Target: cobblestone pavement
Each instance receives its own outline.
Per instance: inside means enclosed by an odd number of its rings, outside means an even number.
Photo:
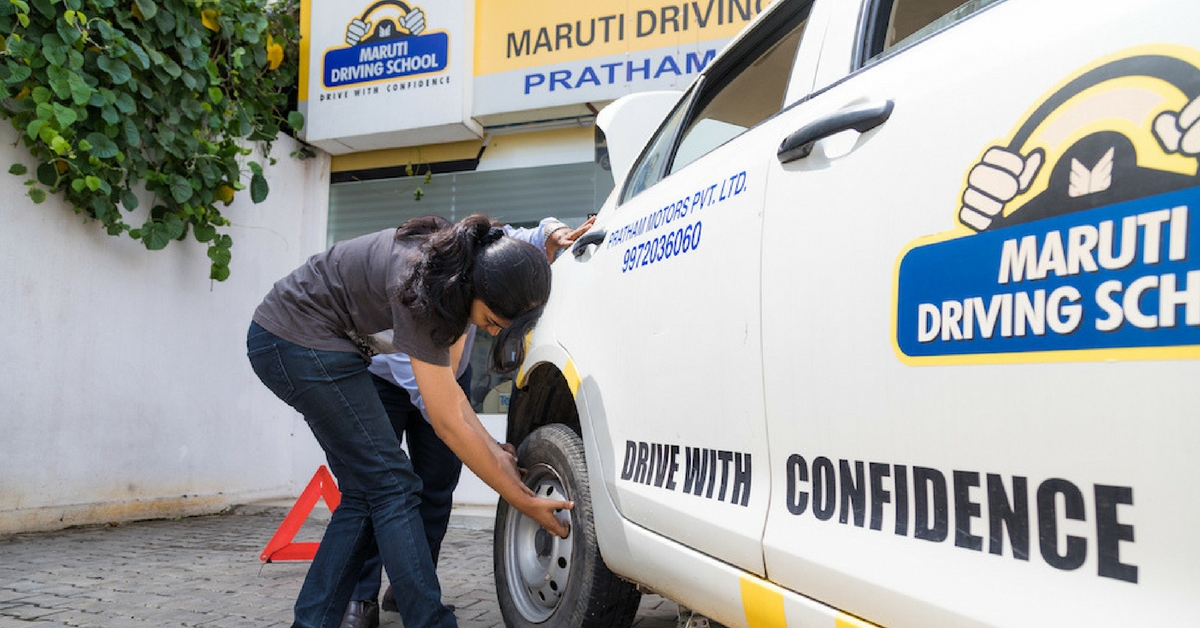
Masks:
[[[0,536],[0,628],[40,628],[81,627],[110,628],[195,628],[290,627],[291,609],[309,562],[260,563],[259,554],[288,512],[285,506],[249,506],[218,515],[75,528],[61,531]],[[503,627],[493,587],[490,524],[479,518],[455,517],[444,543],[438,570],[446,603],[455,605],[460,627],[466,628]],[[645,595],[634,626],[638,628],[676,628],[677,605],[657,596]],[[325,523],[315,512],[294,540],[318,541]],[[384,612],[381,616],[381,628],[402,628],[398,613]]]

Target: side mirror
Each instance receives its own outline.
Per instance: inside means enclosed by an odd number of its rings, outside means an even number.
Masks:
[[[596,126],[603,132],[607,147],[610,166],[616,189],[620,189],[632,165],[663,120],[675,105],[683,93],[682,91],[650,91],[631,94],[618,99],[602,109],[596,117]]]

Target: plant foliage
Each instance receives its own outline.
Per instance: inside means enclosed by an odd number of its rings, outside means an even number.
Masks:
[[[27,183],[31,200],[40,204],[48,191],[61,194],[78,212],[96,220],[112,235],[127,234],[154,251],[188,235],[207,245],[213,280],[228,278],[232,239],[220,230],[230,224],[217,205],[229,205],[238,191],[248,188],[256,204],[269,193],[260,162],[246,161],[256,141],[269,159],[271,144],[281,131],[298,130],[304,119],[289,107],[289,96],[295,93],[298,65],[298,0],[267,3],[261,0],[0,0],[0,114],[11,121],[39,165]],[[144,187],[154,198],[145,223],[130,227],[125,217],[140,204],[136,192]],[[25,166],[15,163],[8,172],[25,176]]]

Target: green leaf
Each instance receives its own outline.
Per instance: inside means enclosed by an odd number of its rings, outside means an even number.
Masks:
[[[174,175],[171,180],[170,185],[170,189],[173,199],[179,203],[183,203],[190,199],[193,193],[193,190],[189,180],[179,175]]]
[[[47,123],[39,129],[38,140],[48,145],[49,145],[59,136],[58,132],[51,124]]]
[[[58,35],[54,33],[48,33],[42,36],[41,40],[43,56],[53,65],[58,66],[64,66],[67,62],[67,53],[68,47]]]
[[[293,131],[298,131],[303,128],[304,122],[305,122],[304,115],[297,111],[292,111],[288,113],[287,120],[289,125]]]
[[[261,176],[263,175],[263,170],[262,165],[255,161],[249,161],[248,165],[254,175]]]
[[[40,104],[47,103],[53,96],[53,92],[43,86],[39,85],[31,91],[31,97],[34,102]]]
[[[186,99],[179,103],[179,108],[189,120],[199,120],[203,117],[204,113],[199,101],[192,99]]]
[[[209,224],[196,224],[193,229],[193,234],[197,241],[204,242],[208,242],[212,240],[216,237],[216,231],[215,227]]]
[[[126,83],[132,77],[132,73],[129,67],[124,61],[107,56],[101,56],[97,58],[98,67],[110,76],[113,83],[119,85]]]
[[[42,14],[48,20],[56,18],[57,10],[53,5],[52,0],[32,0],[32,7]]]
[[[86,139],[93,147],[90,151],[91,155],[101,159],[107,159],[115,156],[119,150],[116,144],[104,134],[96,132],[87,134]]]
[[[41,129],[46,125],[48,121],[43,119],[35,119],[30,122],[26,129],[27,136],[32,139],[37,140],[40,136]]]
[[[66,23],[66,20],[60,20],[55,24],[57,33],[66,44],[71,45],[82,39],[83,35],[78,28]]]
[[[78,51],[72,48],[69,52],[68,67],[76,72],[83,68],[85,61],[84,56]]]
[[[200,86],[201,82],[193,72],[183,72],[180,77],[180,79],[188,90],[196,90]]]
[[[201,47],[202,43],[200,32],[192,28],[181,40],[186,50],[195,50]]]
[[[46,192],[40,188],[30,188],[28,191],[28,195],[35,204],[40,204],[45,201],[46,197]]]
[[[150,59],[148,53],[139,45],[135,42],[128,40],[127,45],[130,51],[137,60],[140,68],[144,70],[151,68]]]
[[[72,101],[77,105],[84,105],[90,101],[94,89],[88,85],[83,77],[75,72],[71,72],[68,76],[68,84],[71,94]]]
[[[72,180],[70,186],[74,192],[78,193],[82,193],[86,186],[86,180],[77,178]]]
[[[28,79],[31,75],[32,71],[27,65],[19,64],[12,60],[8,60],[7,66],[10,74],[6,81],[9,85],[19,85]]]
[[[252,176],[250,186],[251,198],[254,203],[260,203],[268,197],[269,189],[267,181],[261,174],[256,173]]]
[[[46,74],[49,79],[50,86],[57,97],[64,100],[72,96],[70,84],[70,70],[59,66],[49,66],[46,70]]]
[[[96,27],[102,39],[107,40],[105,41],[114,39],[116,32],[107,20],[100,19],[95,22]]]
[[[141,137],[136,124],[132,119],[128,118],[123,121],[123,130],[125,142],[128,146],[135,147],[141,145]]]
[[[166,227],[162,223],[150,221],[143,225],[140,235],[144,245],[149,250],[160,250],[166,247],[172,238],[168,234]]]
[[[117,95],[116,100],[114,104],[121,113],[127,114],[131,114],[135,112],[137,107],[136,103],[132,96],[126,92],[122,92]]]
[[[158,13],[158,6],[151,0],[133,0],[141,13],[144,19],[149,20],[155,18]],[[168,12],[163,12],[168,14]]]
[[[210,279],[218,281],[225,281],[230,275],[230,270],[227,264],[225,265],[219,265],[215,263],[211,266],[210,275]]]
[[[131,211],[135,209],[139,206],[139,201],[136,195],[130,189],[122,189],[120,195],[121,204],[127,209]]]
[[[67,155],[71,150],[71,146],[68,140],[67,140],[60,135],[53,138],[53,139],[50,143],[50,147],[57,155]]]
[[[176,26],[176,21],[172,12],[168,11],[157,12],[155,8],[156,16],[146,16],[146,19],[155,19],[155,23],[161,33],[168,34],[173,33]],[[143,14],[145,14],[143,9]]]
[[[183,72],[182,68],[173,60],[169,58],[164,58],[160,66],[171,78],[180,78]]]
[[[224,243],[222,238],[213,243],[208,250],[208,256],[212,259],[215,264],[226,265],[231,261],[231,253],[228,246]]]
[[[52,163],[44,162],[38,165],[37,172],[36,171],[38,182],[48,187],[52,187],[58,183],[58,174],[55,167]]]
[[[101,185],[101,180],[97,177],[93,175],[89,175],[85,177],[84,182],[87,188],[92,191],[96,191],[100,189]]]
[[[27,167],[23,164],[19,163],[15,163],[10,166],[8,172],[11,174],[17,176],[25,175],[28,171]]]
[[[222,91],[219,87],[208,87],[208,95],[211,102],[215,104],[220,103],[224,96]]]
[[[57,103],[53,104],[54,117],[58,121],[60,129],[65,129],[75,123],[78,119],[78,115],[76,111],[68,107],[65,107]]]

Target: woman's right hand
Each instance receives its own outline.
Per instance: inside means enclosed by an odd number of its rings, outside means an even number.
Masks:
[[[558,511],[573,509],[574,505],[572,501],[555,500],[538,497],[519,477],[525,472],[517,466],[517,457],[515,448],[510,444],[500,444],[498,458],[506,469],[522,488],[521,498],[515,499],[526,503],[512,503],[518,510],[538,523],[549,532],[562,538],[566,538],[569,533],[569,515],[565,520],[560,520],[557,515]]]
[[[525,498],[520,504],[512,504],[522,513],[536,522],[549,532],[561,538],[565,538],[570,534],[569,515],[563,519],[558,518],[558,511],[570,510],[574,509],[574,502],[537,497],[527,486]]]

